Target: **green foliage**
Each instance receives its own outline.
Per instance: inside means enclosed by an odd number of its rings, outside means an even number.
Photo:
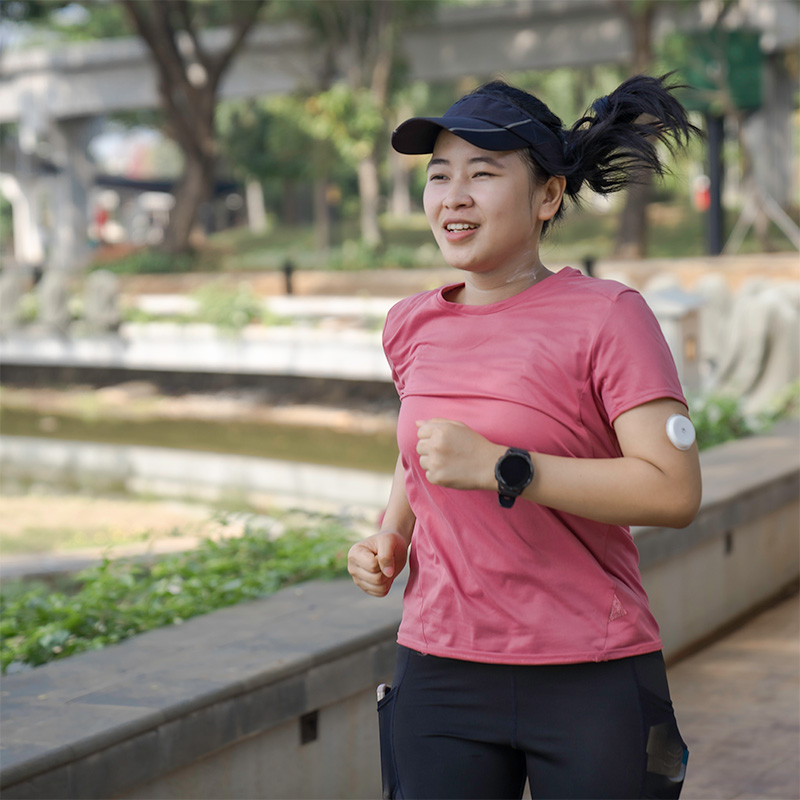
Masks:
[[[0,248],[5,249],[11,247],[13,232],[13,222],[12,207],[10,203],[3,194],[0,194]]]
[[[14,0],[3,4],[4,15],[15,22],[28,24],[66,41],[83,41],[135,35],[127,13],[121,3],[113,2],[71,2],[67,0]],[[33,44],[38,40],[34,37]]]
[[[79,2],[72,0],[6,0],[0,7],[0,13],[15,22],[26,23],[68,41],[84,41],[137,35],[130,15],[121,2],[90,0]],[[175,16],[172,23],[176,30],[182,29],[188,20],[194,30],[228,25],[249,14],[255,0],[188,0],[188,2],[173,5],[171,12]],[[154,0],[136,0],[140,5],[149,6]]]
[[[800,405],[800,380],[789,385],[777,396],[769,409],[761,414],[749,415],[742,410],[740,402],[736,397],[715,394],[693,400],[690,404],[691,416],[697,432],[697,440],[699,449],[703,450],[725,442],[765,432],[777,422],[788,417],[797,416]]]
[[[746,417],[741,410],[739,402],[736,398],[716,395],[712,395],[691,403],[691,416],[697,432],[697,440],[699,449],[703,450],[728,441],[751,435],[757,432],[758,427],[757,420]]]
[[[117,274],[168,274],[194,271],[196,267],[196,258],[190,254],[172,254],[146,249],[142,249],[109,261],[104,261],[95,265],[93,269],[105,269]]]
[[[197,290],[191,295],[198,303],[197,320],[228,329],[238,330],[255,321],[260,320],[265,313],[258,297],[247,284],[242,284],[233,290],[217,283],[210,283]]]
[[[370,89],[354,89],[340,82],[324,92],[309,98],[306,102],[307,120],[308,128],[316,138],[333,142],[340,156],[355,167],[360,161],[369,156],[385,129],[385,121],[383,112]]]
[[[43,584],[8,597],[5,588],[0,598],[0,665],[4,672],[11,664],[37,665],[122,641],[141,632],[181,622],[192,617],[273,593],[282,587],[308,580],[338,577],[346,574],[346,555],[354,538],[341,519],[320,516],[313,525],[297,526],[275,537],[270,529],[247,525],[244,535],[216,541],[207,539],[195,551],[167,556],[149,567],[137,561],[110,558],[80,574],[76,592],[53,591]]]
[[[319,163],[320,154],[317,148],[325,148],[325,143],[314,139],[303,124],[302,104],[296,98],[280,96],[264,100],[246,101],[233,101],[219,104],[216,121],[223,153],[236,172],[246,179],[256,179],[263,183],[278,180],[313,180],[315,173],[315,165]]]

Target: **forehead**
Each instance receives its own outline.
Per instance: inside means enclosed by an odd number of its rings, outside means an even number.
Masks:
[[[438,136],[432,154],[432,160],[439,159],[467,161],[480,158],[493,160],[504,164],[520,158],[520,151],[516,150],[504,151],[487,150],[474,145],[467,141],[446,130],[442,130]]]

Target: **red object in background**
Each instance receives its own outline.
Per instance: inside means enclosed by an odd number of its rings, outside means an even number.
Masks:
[[[704,175],[700,175],[693,181],[692,194],[693,205],[698,211],[703,212],[707,211],[710,206],[710,179]]]

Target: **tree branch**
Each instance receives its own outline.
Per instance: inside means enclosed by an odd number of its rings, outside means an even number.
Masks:
[[[231,41],[226,49],[214,59],[210,58],[206,67],[209,75],[209,82],[216,91],[220,78],[229,65],[231,61],[243,44],[248,34],[254,25],[265,3],[265,0],[251,0],[248,14],[240,19],[234,26]]]

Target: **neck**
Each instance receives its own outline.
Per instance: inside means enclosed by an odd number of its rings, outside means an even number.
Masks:
[[[463,290],[454,298],[457,302],[467,305],[486,305],[504,300],[522,292],[545,279],[554,273],[543,265],[541,261],[537,258],[535,262],[505,275],[473,273],[467,273]]]

